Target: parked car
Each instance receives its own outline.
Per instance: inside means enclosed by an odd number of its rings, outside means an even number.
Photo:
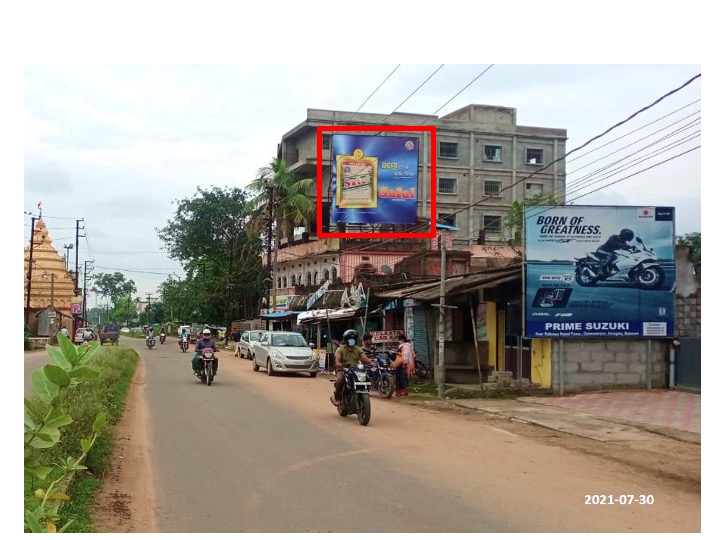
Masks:
[[[90,332],[91,336],[90,340],[92,341],[97,339],[97,335],[95,333],[91,328],[87,327],[82,327],[77,329],[74,338],[74,344],[80,344],[84,342],[84,335],[86,331]]]
[[[255,372],[261,367],[265,368],[270,376],[278,372],[287,372],[306,373],[313,377],[317,376],[319,364],[319,359],[300,333],[290,332],[269,331],[263,333],[259,341],[254,344],[253,349],[252,367]]]
[[[239,343],[239,351],[240,357],[249,359],[252,358],[252,353],[254,344],[258,342],[263,333],[262,331],[245,331],[241,336]]]
[[[131,331],[130,328],[126,327],[122,327],[120,330],[121,333],[129,333]]]
[[[101,345],[105,343],[111,343],[117,346],[118,342],[119,334],[117,325],[113,324],[106,324],[101,327],[99,334],[99,338]]]

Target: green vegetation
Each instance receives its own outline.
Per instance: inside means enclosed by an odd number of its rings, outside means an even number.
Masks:
[[[29,338],[30,338],[30,330],[28,325],[26,324],[24,327],[24,350],[30,350],[32,349],[32,345]]]
[[[61,335],[59,347],[47,346],[54,362],[33,372],[34,394],[25,399],[25,469],[24,490],[26,531],[42,532],[58,530],[68,532],[93,532],[90,525],[90,509],[94,495],[101,484],[100,477],[108,469],[114,442],[113,430],[104,429],[107,422],[114,424],[122,414],[127,393],[138,362],[136,351],[124,347],[100,348],[98,342],[76,346]]]

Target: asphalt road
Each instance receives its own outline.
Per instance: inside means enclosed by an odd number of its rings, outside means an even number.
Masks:
[[[148,413],[149,451],[156,502],[156,522],[161,532],[642,532],[696,531],[699,526],[699,496],[673,492],[659,480],[633,476],[623,466],[519,437],[505,430],[375,397],[369,426],[360,426],[355,417],[340,418],[328,401],[332,386],[326,379],[295,375],[269,377],[264,371],[253,373],[249,362],[222,351],[218,378],[212,387],[203,386],[190,372],[191,353],[183,354],[173,339],[148,351],[143,341],[122,337],[121,342],[139,350],[144,364],[144,398]],[[653,506],[624,505],[600,506],[585,503],[586,494],[654,494]]]
[[[29,395],[32,391],[31,375],[33,371],[51,362],[51,359],[48,353],[44,350],[33,351],[24,353],[24,395]]]

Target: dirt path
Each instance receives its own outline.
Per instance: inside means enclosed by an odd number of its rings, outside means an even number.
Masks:
[[[149,456],[151,445],[149,430],[148,411],[145,394],[145,363],[140,360],[126,400],[124,413],[116,428],[117,437],[109,471],[103,480],[103,484],[97,496],[92,510],[93,526],[97,531],[122,533],[137,532],[146,533],[159,532],[155,509],[155,499],[153,474]]]

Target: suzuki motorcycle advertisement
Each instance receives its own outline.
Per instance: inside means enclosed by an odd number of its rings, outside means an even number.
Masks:
[[[674,239],[674,207],[526,206],[524,215],[525,245],[525,336],[529,338],[589,338],[668,337],[674,334],[674,291],[675,278]]]

